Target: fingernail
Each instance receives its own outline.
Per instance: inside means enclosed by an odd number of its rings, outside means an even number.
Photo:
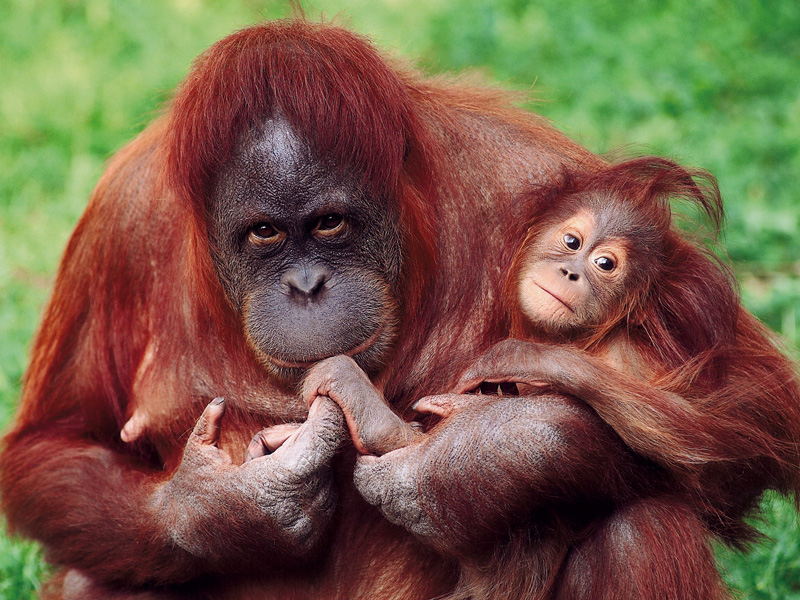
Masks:
[[[211,402],[212,405],[219,405],[224,403],[225,401],[226,400],[222,397],[216,397],[218,398],[214,398]]]

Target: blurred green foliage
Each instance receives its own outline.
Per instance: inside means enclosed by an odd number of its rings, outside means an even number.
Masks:
[[[503,86],[530,92],[532,107],[592,150],[603,154],[621,148],[626,154],[652,152],[711,170],[720,180],[729,219],[724,243],[739,277],[746,305],[797,349],[800,289],[800,181],[800,4],[793,0],[634,0],[624,3],[601,0],[565,3],[560,0],[459,0],[318,0],[303,7],[312,19],[323,13],[373,38],[384,49],[413,59],[428,72],[476,69]],[[199,52],[225,34],[255,21],[289,15],[292,9],[283,2],[250,0],[3,0],[0,4],[0,328],[0,427],[12,418],[30,340],[64,245],[108,157],[153,118]],[[794,510],[786,500],[769,496],[759,528],[770,537],[745,556],[720,548],[720,564],[730,584],[751,599],[800,599],[800,540]],[[37,546],[0,535],[0,599],[32,598],[44,569]]]

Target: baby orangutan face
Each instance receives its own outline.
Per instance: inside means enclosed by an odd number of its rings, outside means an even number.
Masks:
[[[568,336],[582,332],[585,327],[604,323],[625,298],[625,285],[629,272],[630,246],[614,214],[605,214],[583,208],[559,223],[546,227],[530,241],[528,247],[522,249],[523,255],[520,265],[518,290],[520,307],[533,326],[549,335]]]

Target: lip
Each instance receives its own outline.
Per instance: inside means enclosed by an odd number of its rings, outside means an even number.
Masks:
[[[342,354],[352,357],[363,352],[372,346],[378,340],[385,330],[386,325],[383,322],[370,337],[350,350],[335,354]],[[315,364],[333,355],[319,357],[308,361],[290,361],[281,359],[274,356],[269,356],[269,361],[277,367],[286,368],[310,368]]]
[[[566,302],[555,294],[537,282],[533,280],[531,281],[542,290],[544,291],[562,304],[569,310],[574,313],[574,309]]]

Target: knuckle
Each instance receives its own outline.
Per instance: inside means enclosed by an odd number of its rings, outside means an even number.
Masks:
[[[339,369],[348,367],[349,363],[352,359],[344,355],[338,355],[326,359],[328,366],[334,369]]]
[[[337,496],[329,477],[298,478],[295,473],[282,469],[275,472],[276,477],[267,485],[260,485],[254,495],[256,504],[263,515],[274,525],[283,541],[282,545],[289,553],[301,555],[311,552],[321,540],[325,525],[330,519],[335,509]]]

